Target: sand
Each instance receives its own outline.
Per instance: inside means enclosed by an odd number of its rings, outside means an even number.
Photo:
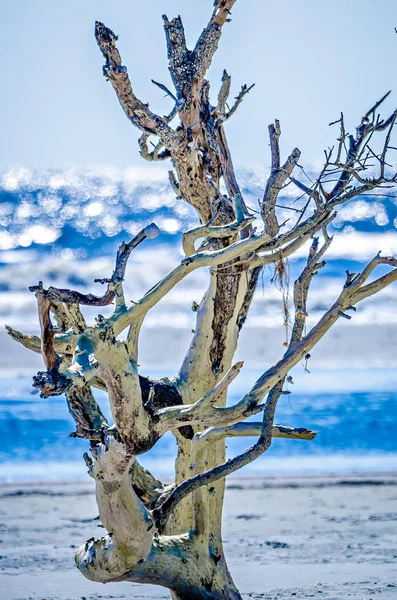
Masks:
[[[315,478],[283,481],[269,481],[235,479],[230,484],[226,495],[224,526],[225,549],[232,573],[244,598],[288,599],[299,598],[396,600],[397,593],[397,478],[392,476],[387,480],[384,475],[366,481],[350,478],[345,481]],[[167,590],[158,587],[121,583],[103,585],[89,582],[74,568],[73,555],[75,548],[92,536],[102,535],[91,483],[34,485],[3,484],[0,488],[0,600],[35,599],[60,600],[83,599],[90,600],[135,598],[140,599],[169,598]]]

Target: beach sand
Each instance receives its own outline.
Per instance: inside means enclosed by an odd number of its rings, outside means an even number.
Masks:
[[[225,550],[232,574],[244,598],[288,599],[299,598],[396,600],[397,596],[397,476],[348,477],[345,481],[335,478],[309,478],[274,480],[234,478],[229,485],[225,501],[224,530]],[[92,485],[88,483],[29,484],[2,484],[0,488],[0,600],[35,599],[58,600],[146,599],[169,598],[167,590],[159,587],[126,583],[98,584],[86,580],[74,567],[73,550],[91,536],[102,536]]]

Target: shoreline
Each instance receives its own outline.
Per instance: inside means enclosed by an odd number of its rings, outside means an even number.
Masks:
[[[296,474],[260,476],[250,476],[234,475],[227,477],[226,489],[246,491],[253,490],[313,489],[347,487],[374,486],[397,486],[397,471],[387,472],[369,472],[351,473]],[[95,494],[95,484],[87,474],[87,479],[71,479],[47,481],[28,480],[12,481],[0,481],[0,498],[7,498],[19,496],[81,496]],[[166,477],[164,483],[168,483],[172,480]]]

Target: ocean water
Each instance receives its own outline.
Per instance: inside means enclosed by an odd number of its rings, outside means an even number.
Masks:
[[[92,280],[112,274],[117,246],[153,220],[159,226],[162,235],[141,245],[131,257],[125,284],[126,297],[134,301],[181,261],[181,231],[197,224],[194,212],[173,194],[168,185],[166,170],[157,168],[121,169],[100,167],[87,170],[39,171],[23,168],[0,172],[0,320],[26,333],[38,332],[35,297],[26,288],[42,280],[45,286],[69,287],[100,294],[103,288]],[[397,470],[397,310],[397,288],[396,284],[359,306],[351,321],[342,320],[312,354],[308,374],[302,364],[295,367],[293,393],[280,399],[276,422],[315,429],[319,435],[311,442],[275,439],[269,452],[243,473],[387,471]],[[0,335],[1,358],[0,369],[0,480],[86,478],[82,455],[86,448],[85,442],[67,437],[74,427],[63,398],[40,399],[31,389],[31,378],[37,369],[26,351]],[[327,265],[315,279],[309,297],[309,329],[339,294],[347,269],[357,273],[379,250],[397,255],[397,207],[395,198],[364,197],[340,208],[330,232],[336,235],[327,255]],[[186,349],[195,318],[190,309],[193,300],[199,301],[209,279],[206,268],[190,275],[149,314],[142,333],[142,373],[157,377],[174,375]],[[237,357],[246,361],[244,370],[230,388],[229,403],[235,402],[283,352],[282,304],[280,291],[271,283],[272,271],[266,268],[242,334],[242,351]],[[171,476],[175,454],[174,438],[167,434],[141,461],[157,473]],[[262,195],[266,172],[258,168],[239,172],[239,180],[248,205],[254,209]],[[309,248],[305,247],[289,262],[290,285],[303,265]],[[228,451],[231,456],[249,446],[255,439],[228,440]],[[286,206],[294,201],[289,185],[280,203]],[[291,218],[291,212],[281,208],[282,218]],[[95,318],[95,310],[86,310],[88,320]],[[98,395],[106,413],[106,395]]]
[[[397,470],[397,398],[396,377],[379,369],[373,374],[377,389],[343,391],[343,386],[336,392],[293,393],[280,399],[277,411],[276,422],[280,424],[308,427],[317,431],[316,439],[309,441],[275,439],[270,450],[253,464],[243,470],[241,474],[308,473],[340,473],[374,471],[381,472]],[[0,411],[0,481],[31,480],[56,480],[86,477],[86,469],[81,455],[89,448],[87,442],[68,437],[74,429],[73,421],[68,413],[65,399],[61,397],[44,399],[30,393],[29,377],[21,377],[16,384],[15,379],[2,379],[1,384]],[[161,439],[150,452],[139,458],[141,462],[160,476],[172,477],[176,447],[174,437],[170,433]],[[249,381],[253,381],[261,374],[255,370],[246,373],[240,384],[234,387],[228,403],[237,402]],[[228,455],[232,456],[254,443],[254,438],[228,439]],[[328,375],[331,381],[349,373],[326,373],[322,371],[314,377],[321,380]],[[110,417],[105,394],[100,391],[97,396],[103,410]],[[364,372],[356,371],[354,375],[357,380],[364,378],[364,387],[368,387]]]
[[[98,167],[83,171],[77,169],[40,171],[23,168],[0,172],[0,319],[12,326],[22,325],[32,330],[37,326],[35,298],[26,289],[41,280],[47,285],[72,288],[100,294],[103,288],[93,282],[95,278],[110,276],[113,269],[116,252],[121,241],[129,239],[150,222],[155,221],[161,232],[160,236],[141,245],[130,259],[125,287],[127,297],[134,301],[181,261],[181,232],[197,224],[197,218],[193,210],[173,193],[169,186],[166,169],[155,167],[120,169],[109,167]],[[397,206],[395,197],[364,197],[338,208],[338,214],[329,232],[336,234],[327,254],[327,266],[314,281],[310,297],[310,318],[316,319],[338,294],[344,282],[346,269],[356,272],[381,249],[384,254],[397,253]],[[199,301],[207,282],[208,274],[204,268],[193,273],[162,301],[160,309],[149,312],[147,323],[156,326],[163,324],[190,329],[193,321],[190,309],[192,300]],[[270,284],[272,269],[267,267],[251,310],[250,321],[263,326],[274,326],[282,322],[280,290]],[[355,323],[397,323],[397,314],[394,308],[397,297],[397,286],[391,286],[380,295],[363,303],[354,318]],[[238,177],[246,202],[253,210],[257,210],[257,200],[262,197],[267,173],[262,168],[239,171]],[[291,284],[306,259],[308,248],[306,244],[289,262]],[[282,206],[299,207],[291,185],[279,202]],[[280,208],[280,221],[288,220],[286,227],[292,226],[297,214],[285,208]]]

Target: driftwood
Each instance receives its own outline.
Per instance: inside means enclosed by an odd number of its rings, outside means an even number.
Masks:
[[[349,319],[358,304],[397,280],[397,258],[376,255],[358,275],[347,273],[346,283],[334,303],[307,333],[305,328],[311,281],[325,265],[324,257],[332,241],[327,229],[335,217],[337,207],[360,195],[394,187],[396,179],[387,162],[397,112],[383,121],[377,113],[386,95],[364,115],[353,136],[346,131],[343,114],[337,123],[340,129],[337,147],[326,152],[324,168],[309,186],[296,175],[300,152],[296,147],[286,160],[281,160],[279,142],[281,131],[280,122],[269,125],[271,168],[260,205],[261,226],[256,230],[239,187],[223,127],[234,114],[252,86],[243,86],[230,108],[228,104],[232,78],[224,71],[215,107],[210,101],[207,72],[236,0],[216,0],[213,13],[192,51],[188,49],[181,17],[164,21],[169,66],[174,92],[154,81],[173,101],[173,108],[165,118],[155,114],[136,95],[116,44],[117,36],[102,23],[96,23],[95,37],[105,60],[103,71],[130,122],[142,132],[138,145],[143,158],[152,161],[171,159],[170,183],[174,192],[197,210],[198,226],[183,234],[184,259],[137,302],[127,306],[123,289],[127,260],[138,244],[157,235],[157,226],[149,225],[118,251],[113,276],[99,280],[108,286],[102,297],[51,287],[45,290],[42,283],[30,289],[37,295],[41,336],[26,336],[8,327],[12,339],[43,356],[46,369],[35,377],[35,384],[46,397],[66,392],[69,409],[77,425],[73,436],[90,439],[92,453],[84,458],[94,480],[100,517],[109,534],[87,541],[76,553],[76,566],[87,578],[101,582],[121,580],[157,584],[170,589],[175,600],[202,598],[241,599],[227,568],[222,545],[221,521],[225,476],[250,463],[269,448],[274,437],[296,440],[312,440],[315,431],[274,424],[276,406],[291,368],[303,359],[339,318]],[[248,392],[233,405],[226,406],[227,387],[243,367],[242,363],[232,364],[240,330],[246,319],[262,266],[272,264],[282,284],[285,260],[305,244],[309,245],[307,263],[295,283],[290,334],[281,360],[267,369]],[[200,304],[195,306],[198,322],[181,368],[172,380],[152,381],[140,376],[138,368],[138,341],[144,317],[175,285],[196,269],[209,267],[209,286]],[[167,487],[140,466],[136,458],[150,449],[166,431],[173,431],[178,444],[174,483]],[[285,185],[295,185],[300,202],[291,207],[291,221],[280,223],[279,198]],[[230,460],[225,461],[225,438],[235,436],[256,437],[254,445]],[[86,305],[102,306],[114,302],[114,311],[108,319],[98,315],[95,324],[87,325],[79,307]],[[110,427],[95,401],[92,388],[106,389],[115,425]],[[372,150],[373,137],[384,136],[380,152]],[[262,414],[260,422],[245,422],[249,416]],[[380,275],[375,274],[379,264],[389,268]],[[150,152],[149,138],[156,138]],[[124,342],[118,337],[127,330]]]

